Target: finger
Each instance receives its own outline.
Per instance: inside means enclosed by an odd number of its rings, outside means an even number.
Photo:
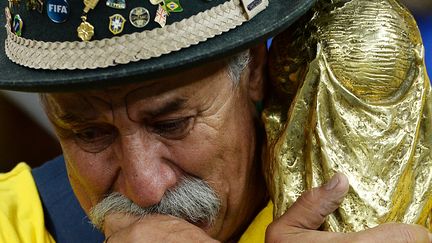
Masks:
[[[426,228],[418,225],[413,225],[393,223],[387,223],[368,230],[359,232],[354,234],[351,239],[356,242],[363,242],[384,243],[388,242],[399,243],[428,243],[432,242],[432,237]]]
[[[114,233],[130,226],[139,220],[139,218],[128,214],[116,213],[111,213],[113,214],[108,214],[105,218],[103,228],[103,232],[105,236],[109,236]]]
[[[314,230],[319,228],[324,221],[326,216],[330,214],[338,208],[344,197],[347,193],[349,188],[349,183],[347,177],[341,173],[336,173],[331,179],[331,180],[321,187],[315,188],[301,195],[297,200],[278,221],[281,221],[285,226]]]
[[[117,243],[132,242],[136,243],[141,242],[170,242],[175,243],[194,242],[217,243],[218,241],[213,239],[202,229],[182,219],[167,215],[160,215],[156,214],[154,215],[148,215],[141,218],[133,224],[114,233],[109,236],[108,243]]]

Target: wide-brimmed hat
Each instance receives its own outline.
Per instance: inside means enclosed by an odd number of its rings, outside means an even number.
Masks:
[[[2,0],[0,18],[5,25],[0,32],[0,89],[5,89],[38,92],[65,91],[87,88],[105,87],[111,85],[148,80],[171,74],[177,71],[228,56],[251,47],[284,30],[309,9],[313,6],[314,0],[134,0],[67,0],[8,0]]]

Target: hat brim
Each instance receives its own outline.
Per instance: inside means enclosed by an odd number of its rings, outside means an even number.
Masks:
[[[248,22],[226,33],[185,49],[155,58],[128,64],[121,64],[113,67],[90,70],[37,70],[18,65],[9,60],[4,53],[0,57],[0,89],[33,92],[59,92],[106,87],[110,86],[143,81],[160,77],[191,67],[225,57],[263,42],[270,37],[274,36],[289,26],[314,5],[315,0],[298,0],[290,1],[287,7],[288,0],[271,0],[267,9]],[[0,39],[5,40],[6,31],[3,27],[0,33]],[[0,42],[0,50],[4,50],[4,41]],[[4,19],[3,12],[0,19]]]

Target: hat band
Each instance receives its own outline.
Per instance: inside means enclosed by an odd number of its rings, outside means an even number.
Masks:
[[[149,59],[180,50],[205,41],[237,27],[241,25],[266,8],[269,0],[231,0],[183,20],[164,27],[105,39],[86,42],[77,41],[71,42],[51,42],[37,41],[19,37],[12,32],[10,20],[6,23],[7,35],[5,43],[5,51],[8,58],[16,64],[36,69],[57,70],[93,69],[106,67]],[[250,2],[258,3],[255,12],[251,15]]]

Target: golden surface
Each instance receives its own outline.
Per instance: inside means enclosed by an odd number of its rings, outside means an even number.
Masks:
[[[92,38],[94,34],[94,28],[91,24],[86,21],[86,17],[85,16],[81,16],[82,20],[83,21],[77,29],[78,35],[79,38],[84,41],[90,41]]]
[[[84,0],[84,6],[85,4],[84,13],[86,13],[87,14],[90,10],[95,8],[98,3],[99,0]]]
[[[423,60],[423,46],[417,25],[408,11],[397,0],[377,0],[323,1],[318,2],[314,10],[295,25],[274,39],[270,55],[270,74],[274,90],[263,115],[267,133],[267,148],[264,154],[267,181],[275,206],[275,217],[281,216],[303,191],[327,182],[335,172],[341,172],[349,177],[350,191],[338,210],[326,219],[323,229],[340,232],[359,231],[381,223],[394,221],[420,224],[432,230],[432,163],[431,152],[432,142],[431,91]]]

